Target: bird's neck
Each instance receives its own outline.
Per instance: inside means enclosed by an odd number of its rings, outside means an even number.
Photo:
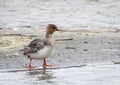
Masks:
[[[51,46],[52,48],[52,43],[53,39],[52,41],[52,35],[51,34],[47,34],[46,32],[46,38],[45,36],[46,44],[47,46]]]
[[[47,39],[52,38],[52,34],[46,33],[46,38],[49,38]]]

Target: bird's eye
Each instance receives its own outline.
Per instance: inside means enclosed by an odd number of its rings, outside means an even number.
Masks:
[[[53,29],[56,29],[56,27],[53,27]]]

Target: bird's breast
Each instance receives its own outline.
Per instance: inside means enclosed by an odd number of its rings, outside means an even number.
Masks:
[[[46,46],[42,49],[38,50],[38,52],[33,54],[32,56],[31,54],[31,58],[36,59],[42,59],[50,57],[52,53],[53,55],[54,51],[54,50],[52,46]]]

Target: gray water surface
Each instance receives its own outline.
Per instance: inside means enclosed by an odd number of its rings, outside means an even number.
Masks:
[[[42,70],[25,71],[11,72],[6,72],[0,71],[0,84],[3,85],[119,85],[120,81],[120,66],[118,65],[114,65],[111,64],[107,65],[99,65],[89,66],[78,68],[77,67],[73,68],[67,68],[47,70],[45,74],[44,74]]]
[[[43,28],[49,23],[53,23],[58,25],[58,27],[65,29],[99,29],[120,29],[120,0],[0,0],[0,29],[9,28]],[[21,60],[21,55],[20,58],[4,57],[3,55],[3,59],[1,56],[0,63],[0,85],[119,85],[120,83],[120,65],[107,65],[109,64],[101,65],[97,65],[81,67],[69,68],[54,69],[50,69],[46,71],[45,75],[42,70],[25,71],[11,72],[5,71],[4,67],[10,70],[9,68],[20,69],[19,67],[24,67],[27,61],[27,60],[24,59],[20,61],[15,60],[17,59]],[[85,38],[87,37],[78,37],[78,39],[74,38],[74,43],[65,44],[65,46],[75,46],[76,48],[77,49],[64,51],[63,49],[65,49],[61,45],[61,43],[58,44],[59,50],[60,48],[61,54],[57,54],[59,51],[55,55],[54,59],[51,59],[51,62],[53,62],[57,65],[65,65],[63,66],[74,64],[74,65],[79,64],[92,62],[98,63],[101,61],[112,61],[116,60],[119,61],[119,37],[114,37],[110,38],[102,37],[101,38],[91,37]],[[90,44],[83,44],[84,41],[89,41]],[[40,66],[41,61],[38,61],[37,65]],[[84,51],[87,49],[89,51]],[[67,43],[69,42],[64,42]],[[76,58],[73,57],[75,56]]]
[[[49,23],[53,23],[58,25],[61,27],[68,29],[70,28],[75,29],[115,29],[119,29],[120,25],[120,0],[0,0],[0,28],[45,28],[41,26],[45,26]]]

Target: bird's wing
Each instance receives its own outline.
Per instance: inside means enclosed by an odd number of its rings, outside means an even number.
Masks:
[[[38,39],[33,39],[35,40],[31,41],[29,45],[25,48],[24,47],[24,51],[23,55],[24,55],[35,53],[39,51],[37,50],[42,50],[40,49],[44,48],[45,45],[44,40]]]
[[[41,49],[44,47],[44,41],[40,39],[34,39],[33,42],[32,40],[28,46],[32,49],[34,48]]]

